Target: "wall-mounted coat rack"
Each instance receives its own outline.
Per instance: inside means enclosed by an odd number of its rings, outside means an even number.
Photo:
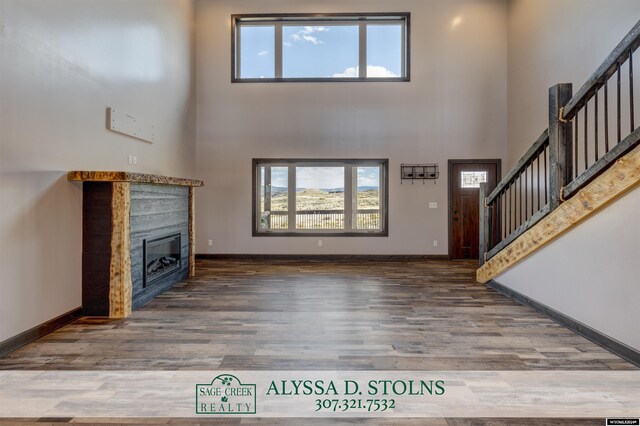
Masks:
[[[423,181],[423,185],[426,180],[431,180],[435,183],[439,176],[439,169],[437,163],[431,164],[406,164],[402,163],[401,166],[401,183],[405,180],[411,180],[412,184],[415,180],[419,180]]]

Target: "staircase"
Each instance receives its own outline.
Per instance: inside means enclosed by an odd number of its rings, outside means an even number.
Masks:
[[[480,267],[476,274],[478,282],[485,284],[569,230],[640,183],[640,128],[635,121],[633,55],[640,45],[640,20],[578,91],[574,94],[570,83],[558,84],[549,89],[549,125],[519,161],[493,189],[481,183],[480,194]]]
[[[640,367],[640,312],[637,308],[640,296],[640,127],[636,127],[634,97],[634,54],[640,45],[640,20],[575,95],[570,84],[558,84],[549,89],[549,124],[525,154],[494,189],[482,184],[480,190],[480,266],[476,272],[477,280],[536,310]]]

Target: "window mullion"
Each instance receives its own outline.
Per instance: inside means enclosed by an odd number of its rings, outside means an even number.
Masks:
[[[235,71],[234,75],[238,75],[238,78],[242,78],[241,71],[241,30],[238,24],[234,33],[235,37],[235,44],[234,48],[235,55],[234,60],[235,58]]]
[[[384,184],[388,182],[387,170],[385,167],[379,166],[379,183],[378,181],[379,189],[379,209],[378,213],[379,217],[378,229],[381,231],[386,231],[386,218],[388,206],[386,202],[387,198],[387,186]]]
[[[363,78],[363,79],[367,77],[367,25],[365,21],[361,21],[359,24],[359,78]]]
[[[271,229],[272,220],[271,196],[272,198],[271,185],[271,166],[265,166],[264,179],[264,211],[270,213],[267,217],[267,229]]]
[[[282,23],[276,23],[274,27],[275,27],[274,48],[274,58],[275,72],[274,74],[276,79],[281,79],[283,74],[283,32]]]
[[[345,231],[351,231],[353,228],[353,172],[352,173],[353,167],[351,164],[345,164],[344,171],[345,171],[344,178],[344,227]]]
[[[401,51],[402,55],[401,70],[401,75],[407,77],[407,62],[408,58],[407,45],[407,30],[406,25],[401,25]]]
[[[296,227],[296,165],[289,165],[288,168],[288,230],[295,231]]]

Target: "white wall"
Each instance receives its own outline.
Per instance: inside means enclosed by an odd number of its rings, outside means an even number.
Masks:
[[[207,184],[197,191],[197,253],[261,253],[284,254],[308,253],[397,254],[447,254],[447,160],[465,158],[504,158],[506,153],[507,4],[505,0],[362,0],[358,2],[277,0],[199,0],[197,4],[197,173]],[[351,12],[411,12],[411,83],[322,83],[230,84],[230,15],[238,13]],[[314,237],[251,238],[251,159],[260,157],[283,158],[390,158],[389,238],[324,238],[324,247],[318,247]],[[399,170],[401,162],[439,162],[441,174],[437,184],[400,185]],[[427,208],[429,200],[438,202],[439,208],[433,211]],[[456,17],[460,18],[459,26],[451,26]],[[209,238],[215,243],[211,248],[206,244]],[[433,240],[439,240],[439,247],[433,247]]]
[[[193,176],[195,145],[194,9],[191,0],[135,0],[121,1],[99,0],[0,0],[0,331],[0,342],[81,305],[81,256],[82,186],[66,181],[66,171],[79,169],[126,170],[189,177]],[[152,145],[106,130],[106,106],[114,106],[155,124],[158,129],[157,141]],[[138,156],[138,166],[126,165],[129,153]]]
[[[640,18],[640,0],[509,0],[508,35],[508,168],[512,167],[548,125],[548,89],[558,83],[573,83],[574,94],[579,89]]]
[[[640,302],[640,261],[640,223],[637,219],[640,208],[640,186],[555,241],[535,253],[496,278],[495,281],[521,293],[640,351],[640,333],[638,329],[640,322],[640,311],[637,307]]]

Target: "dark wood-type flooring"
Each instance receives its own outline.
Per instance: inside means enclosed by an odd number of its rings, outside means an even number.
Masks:
[[[403,262],[322,262],[201,260],[198,265],[198,277],[185,281],[158,297],[126,319],[119,320],[85,317],[0,359],[0,369],[116,369],[121,370],[170,369],[389,370],[513,370],[550,369],[629,369],[635,367],[606,350],[539,314],[474,281],[475,262],[420,261]]]
[[[321,262],[320,261],[263,260],[198,260],[197,278],[186,280],[123,320],[84,317],[0,359],[0,369],[200,370],[204,369],[353,370],[498,370],[567,369],[585,370],[636,369],[633,365],[527,307],[518,304],[474,281],[476,262],[454,262],[434,260]],[[525,424],[520,421],[494,420],[487,423],[457,419],[418,419],[415,424]],[[556,424],[539,419],[526,424]],[[185,419],[184,423],[201,423],[202,419]],[[242,423],[252,423],[258,420],[243,419]],[[399,418],[392,424],[407,424]],[[592,424],[581,419],[575,424]]]

